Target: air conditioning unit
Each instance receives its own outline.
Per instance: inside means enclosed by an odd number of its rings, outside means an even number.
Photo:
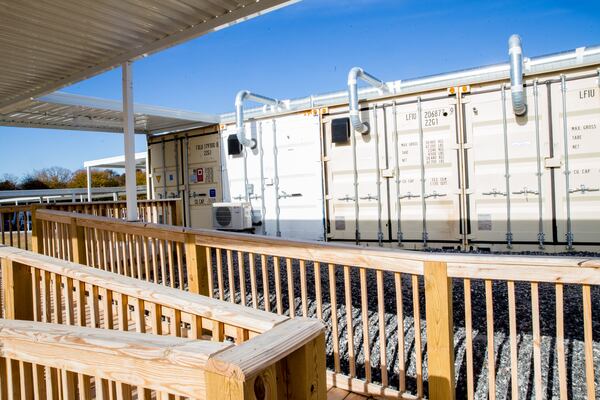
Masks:
[[[213,203],[213,228],[220,230],[231,230],[240,231],[250,229],[252,229],[252,209],[250,203]]]

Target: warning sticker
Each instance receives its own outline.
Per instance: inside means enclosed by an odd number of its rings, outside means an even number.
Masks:
[[[481,231],[492,231],[492,218],[491,214],[478,214],[478,230]]]
[[[196,182],[199,183],[204,183],[204,168],[198,168],[196,171]]]

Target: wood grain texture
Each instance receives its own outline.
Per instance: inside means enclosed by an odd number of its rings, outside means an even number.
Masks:
[[[429,398],[433,400],[442,399],[453,399],[455,395],[454,372],[454,357],[452,295],[452,279],[448,277],[446,264],[435,262],[426,262],[424,268],[427,329],[427,344],[428,354],[435,354],[435,357],[429,356],[428,361],[429,385]]]
[[[40,270],[89,284],[137,299],[177,309],[183,312],[211,319],[216,319],[223,323],[258,332],[265,331],[290,318],[284,316],[258,311],[240,305],[222,302],[217,300],[172,288],[147,282],[137,279],[118,275],[105,271],[84,266],[21,250],[12,250],[6,247],[0,247],[0,257],[6,260],[34,267]],[[29,282],[29,290],[31,290],[31,283]]]
[[[227,350],[232,344],[193,340],[164,336],[155,336],[129,332],[118,332],[101,329],[78,327],[35,322],[0,320],[0,339],[3,345],[0,351],[1,356],[21,361],[111,380],[122,383],[140,386],[177,395],[204,398],[205,388],[204,370],[211,355]]]

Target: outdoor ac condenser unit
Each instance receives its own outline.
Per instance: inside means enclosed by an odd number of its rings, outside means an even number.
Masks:
[[[214,203],[212,208],[213,212],[213,228],[220,230],[233,230],[240,231],[250,229],[252,228],[252,211],[250,203]]]

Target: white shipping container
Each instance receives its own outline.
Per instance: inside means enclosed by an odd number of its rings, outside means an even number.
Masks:
[[[244,164],[246,162],[248,194],[255,214],[263,215],[258,219],[263,222],[258,232],[272,236],[279,235],[286,238],[323,240],[323,203],[319,116],[297,114],[284,116],[275,119],[246,122],[246,129],[257,142],[257,147],[253,150],[246,148],[245,153],[237,156],[225,156],[223,166],[223,176],[229,201],[242,201],[245,195],[244,186]],[[232,130],[225,130],[222,135],[222,139],[225,143]]]

